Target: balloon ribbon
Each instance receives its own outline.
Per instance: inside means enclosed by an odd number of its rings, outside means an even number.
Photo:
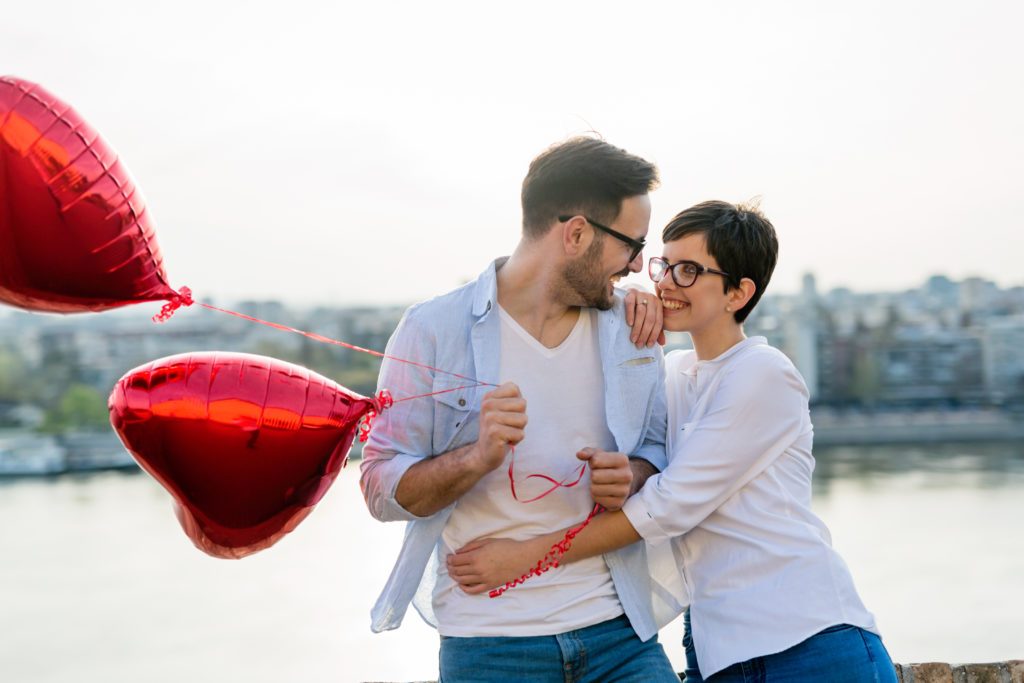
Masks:
[[[508,582],[503,586],[490,590],[488,594],[492,599],[498,597],[508,590],[523,583],[532,576],[539,576],[550,569],[558,567],[562,558],[570,549],[572,540],[587,526],[592,518],[605,509],[599,504],[595,504],[587,518],[579,525],[568,530],[562,540],[554,544],[545,556],[539,560],[535,566],[518,578]]]
[[[359,441],[366,442],[374,419],[382,412],[397,402],[426,397],[477,386],[494,386],[498,385],[419,363],[350,344],[316,334],[239,313],[194,300],[190,288],[182,287],[162,308],[159,314],[153,316],[153,322],[166,322],[178,308],[191,306],[196,303],[206,308],[282,330],[300,334],[315,340],[337,345],[371,355],[404,363],[467,380],[469,384],[431,393],[396,399],[386,390],[381,390],[373,400],[373,406],[364,417],[359,430]],[[558,566],[561,559],[571,546],[571,541],[603,507],[596,503],[587,518],[579,525],[567,531],[564,539],[552,546],[551,550],[527,573],[502,587],[490,590],[489,597],[497,597],[507,590],[526,581],[531,576],[536,576]],[[579,484],[587,466],[581,465],[575,479],[567,484],[568,478],[558,481],[544,474],[530,474],[525,479],[540,478],[548,481],[553,485],[538,496],[525,500],[520,500],[516,492],[513,469],[516,450],[511,446],[512,451],[508,469],[508,473],[513,499],[523,503],[535,502],[562,487],[569,488]]]

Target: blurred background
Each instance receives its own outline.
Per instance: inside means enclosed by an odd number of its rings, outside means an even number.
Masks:
[[[658,163],[662,173],[645,257],[660,253],[659,229],[679,210],[710,197],[738,202],[756,196],[779,232],[782,256],[770,289],[747,326],[793,357],[812,391],[816,441],[815,509],[828,524],[896,661],[991,661],[1024,657],[1024,313],[1020,195],[1024,171],[1024,50],[1015,36],[1024,12],[1016,3],[636,3],[333,3],[75,3],[59,0],[44,6],[4,2],[0,34],[0,72],[39,83],[74,106],[117,150],[147,197],[173,286],[190,285],[198,299],[380,351],[405,307],[469,280],[519,239],[518,188],[531,158],[555,141],[590,131]],[[0,519],[0,679],[18,681],[416,680],[436,677],[437,638],[412,611],[398,632],[370,634],[368,612],[397,555],[403,528],[371,521],[359,495],[357,464],[351,462],[314,514],[274,548],[236,562],[211,559],[193,548],[172,515],[169,496],[128,458],[107,423],[106,397],[117,378],[141,363],[174,353],[212,349],[258,352],[305,365],[362,394],[375,390],[377,359],[193,306],[157,326],[155,303],[89,315],[53,316],[0,308]],[[680,625],[672,624],[661,638],[681,671]]]

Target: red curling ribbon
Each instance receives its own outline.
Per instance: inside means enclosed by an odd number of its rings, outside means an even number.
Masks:
[[[183,287],[176,297],[169,304],[165,304],[164,308],[158,316],[153,317],[154,322],[165,322],[176,309],[182,306],[189,306],[195,303],[205,308],[269,326],[277,329],[303,335],[314,340],[336,345],[375,356],[384,359],[388,359],[466,380],[472,383],[464,386],[456,387],[444,391],[401,399],[399,401],[438,394],[474,386],[492,386],[497,387],[498,385],[437,368],[421,363],[393,356],[347,343],[317,334],[261,319],[193,300],[191,292],[187,287]]]
[[[438,368],[346,343],[317,334],[257,318],[201,302],[195,302],[189,287],[182,287],[180,291],[174,294],[164,306],[159,314],[153,317],[153,322],[166,322],[179,307],[197,304],[205,308],[282,330],[303,335],[314,340],[336,345],[382,358],[393,360],[469,381],[471,383],[436,392],[396,399],[385,389],[380,392],[374,400],[374,406],[363,419],[359,431],[359,441],[366,442],[372,427],[373,418],[377,417],[383,410],[398,402],[431,396],[478,386],[499,386],[492,383],[482,381]]]
[[[174,312],[179,308],[183,306],[191,306],[194,302],[190,288],[186,287],[182,287],[179,291],[170,296],[168,302],[163,305],[160,312],[151,319],[155,322],[165,322],[170,319]]]
[[[521,501],[517,495],[514,475],[513,470],[514,466],[515,452],[514,447],[512,447],[512,454],[509,460],[508,475],[512,494],[514,499],[522,503],[529,503],[540,499],[548,495],[560,487],[570,488],[578,484],[582,479],[586,468],[585,464],[581,465],[574,480],[570,483],[566,483],[569,478],[558,481],[546,475],[536,473],[528,475],[525,479],[538,478],[546,480],[552,484],[552,486],[536,497]]]
[[[605,509],[599,504],[595,504],[587,518],[579,525],[568,530],[562,540],[552,546],[546,555],[542,558],[526,573],[501,587],[490,590],[488,594],[491,598],[500,597],[505,591],[522,584],[532,576],[539,576],[548,570],[559,567],[561,560],[571,547],[571,542],[589,523],[592,518]]]
[[[189,287],[182,287],[163,307],[160,313],[153,317],[154,322],[166,322],[178,308],[197,303],[205,308],[282,330],[303,335],[314,340],[329,343],[378,357],[408,364],[468,381],[470,383],[435,392],[396,399],[385,389],[380,391],[374,400],[374,405],[361,420],[358,436],[361,443],[367,441],[375,419],[384,410],[399,402],[432,396],[479,386],[490,386],[495,387],[499,385],[438,368],[346,343],[317,334],[264,320],[201,302],[195,302]],[[515,448],[511,447],[512,451],[508,471],[511,489],[514,499],[523,503],[535,502],[562,487],[571,488],[582,480],[586,465],[581,465],[573,481],[568,481],[569,477],[560,481],[546,475],[536,473],[527,475],[525,479],[538,478],[551,482],[552,486],[536,497],[520,501],[516,491],[514,472]],[[566,543],[587,524],[594,511],[580,527],[567,536]]]
[[[358,437],[360,442],[367,442],[373,421],[382,411],[390,407],[394,404],[394,399],[388,390],[382,389],[377,395],[374,400],[373,407],[368,410],[360,424]]]

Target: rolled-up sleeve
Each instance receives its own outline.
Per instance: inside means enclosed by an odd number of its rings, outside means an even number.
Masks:
[[[404,316],[387,344],[378,379],[378,391],[386,388],[397,402],[376,417],[362,454],[360,484],[370,515],[381,521],[407,521],[419,518],[400,505],[395,498],[395,492],[406,471],[414,464],[432,455],[431,450],[434,406],[431,400],[400,400],[431,393],[432,374],[425,368],[434,365],[436,338],[417,323],[414,306]],[[405,359],[413,363],[400,362],[394,358]]]
[[[681,535],[695,527],[749,481],[762,472],[795,442],[805,428],[809,429],[806,387],[796,370],[783,359],[759,354],[751,355],[720,371],[727,373],[718,385],[706,411],[695,423],[685,426],[692,432],[674,448],[668,466],[659,474],[651,477],[640,491],[626,502],[623,511],[637,532],[648,541],[657,541]],[[669,381],[687,381],[684,377],[676,376]]]

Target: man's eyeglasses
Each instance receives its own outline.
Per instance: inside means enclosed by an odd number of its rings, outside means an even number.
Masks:
[[[729,277],[728,273],[701,265],[693,261],[685,260],[670,264],[663,257],[652,257],[649,262],[649,275],[652,281],[659,284],[669,272],[677,287],[684,288],[692,286],[700,274],[711,273]]]
[[[630,246],[632,250],[630,254],[629,263],[632,263],[641,252],[645,246],[645,240],[637,240],[593,220],[585,216],[581,216],[594,227],[616,238]],[[567,222],[575,216],[558,216],[559,222]]]

